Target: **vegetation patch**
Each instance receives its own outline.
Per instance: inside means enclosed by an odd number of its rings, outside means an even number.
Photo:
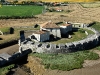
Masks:
[[[10,70],[11,69],[14,67],[14,64],[4,67],[0,68],[0,75],[7,75],[7,74]]]
[[[2,33],[5,34],[9,34],[10,32],[10,27],[2,27],[4,28],[0,28],[0,31],[4,32]]]
[[[96,29],[96,30],[100,31],[100,22],[94,22],[96,23],[91,26],[91,27]]]
[[[100,7],[100,2],[91,2],[87,3],[79,3],[83,6],[81,7],[88,8],[93,8]]]
[[[46,67],[44,68],[51,69],[54,70],[52,69],[65,70],[69,70],[67,71],[75,69],[82,68],[82,64],[84,63],[84,60],[95,60],[99,58],[98,54],[88,51],[79,51],[79,52],[64,54],[42,54],[34,53],[36,54],[31,53],[30,56],[33,56],[38,57],[42,59],[42,64]]]
[[[38,6],[32,5],[34,6],[30,5],[22,5],[24,6],[19,5],[15,6],[16,5],[7,5],[9,6],[3,5],[1,9],[0,7],[0,19],[7,19],[12,18],[10,19],[24,18],[29,18],[34,16],[35,15],[42,13],[42,10],[45,8],[42,6]]]

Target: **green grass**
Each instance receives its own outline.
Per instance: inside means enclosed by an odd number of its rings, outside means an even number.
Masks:
[[[38,57],[42,59],[42,63],[45,67],[45,68],[49,69],[49,68],[53,70],[53,69],[64,70],[71,70],[75,69],[82,68],[82,64],[84,63],[84,60],[91,60],[98,59],[99,58],[98,54],[92,52],[86,51],[79,51],[79,52],[64,54],[40,54],[36,53],[36,54],[31,53],[30,56]]]
[[[25,5],[21,6],[2,6],[2,8],[0,8],[0,16],[31,16],[36,15],[42,13],[42,10],[45,8],[42,6],[32,6]]]
[[[100,22],[96,22],[96,23],[91,26],[91,27],[96,29],[96,30],[100,31]]]
[[[94,28],[100,32],[100,22],[97,22],[90,27]],[[93,49],[96,50],[100,50],[100,45],[95,48]]]
[[[10,69],[14,67],[14,64],[4,67],[0,68],[0,75],[7,75],[7,74],[10,70]]]
[[[63,43],[67,43],[77,41],[81,40],[87,37],[87,35],[85,33],[86,30],[88,33],[89,34],[95,34],[91,31],[86,29],[78,29],[78,31],[71,33],[72,38],[68,39],[69,38],[63,38],[59,40],[51,42],[52,43],[56,44]]]
[[[1,30],[3,33],[7,33],[5,32],[10,33],[10,27],[2,27],[4,28],[0,28],[0,32]]]

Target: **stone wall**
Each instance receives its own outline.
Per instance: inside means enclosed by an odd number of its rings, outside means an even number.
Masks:
[[[47,43],[34,42],[27,40],[26,40],[23,42],[21,42],[21,49],[24,50],[30,49],[34,52],[41,53],[63,53],[76,52],[76,51],[90,49],[96,46],[96,44],[97,46],[100,41],[100,33],[96,30],[93,28],[82,26],[78,28],[85,28],[94,32],[96,34],[90,35],[88,35],[87,38],[83,39],[79,41],[70,42],[70,43],[61,44],[55,45],[57,44],[52,44],[47,42]]]

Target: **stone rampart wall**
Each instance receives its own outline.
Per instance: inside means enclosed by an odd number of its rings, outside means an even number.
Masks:
[[[22,49],[23,50],[31,49],[33,52],[42,53],[66,53],[73,52],[77,51],[82,50],[90,49],[96,46],[96,44],[97,46],[100,41],[100,35],[98,31],[93,28],[88,27],[84,27],[84,25],[82,28],[85,28],[94,32],[96,34],[90,35],[88,35],[87,38],[83,39],[79,41],[75,41],[73,42],[62,44],[58,44],[58,45],[50,43],[46,43],[34,42],[34,43],[31,41],[26,40],[23,42],[21,42],[21,46],[20,46]],[[80,28],[82,27],[78,27]]]

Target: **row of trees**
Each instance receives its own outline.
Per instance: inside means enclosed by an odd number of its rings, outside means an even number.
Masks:
[[[0,3],[3,4],[34,4],[38,2],[32,1],[23,1],[19,2],[18,0],[15,0],[11,2],[3,0],[0,0]],[[37,1],[40,3],[42,3],[42,1]]]
[[[38,18],[34,16],[0,16],[0,19],[21,19],[34,18]]]
[[[0,4],[11,5],[9,4],[14,5],[12,4],[21,5],[40,5],[40,6],[44,5],[51,6],[56,6],[65,5],[69,2],[63,2],[63,4],[61,4],[58,2],[50,3],[52,2],[47,2],[37,1],[39,0],[35,1],[23,1],[19,2],[18,0],[13,0],[15,1],[10,2],[3,0],[0,1],[2,3]]]

